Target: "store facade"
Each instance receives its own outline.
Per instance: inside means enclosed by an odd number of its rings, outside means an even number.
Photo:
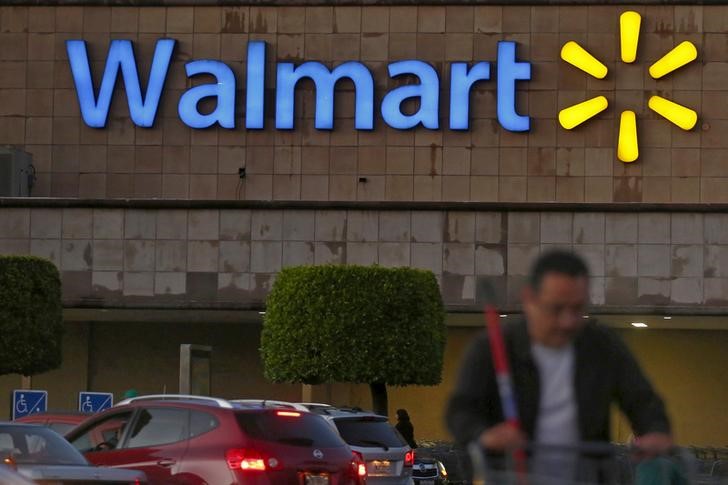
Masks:
[[[302,1],[232,6],[201,0],[194,5],[115,6],[113,1],[89,7],[46,1],[44,6],[15,5],[0,8],[0,143],[31,153],[37,179],[30,198],[0,198],[0,254],[35,254],[51,259],[61,270],[69,333],[65,367],[35,381],[56,393],[58,406],[75,402],[73,393],[86,388],[118,392],[134,386],[145,392],[175,391],[178,343],[209,343],[221,350],[212,390],[227,396],[264,392],[269,397],[296,399],[301,387],[265,384],[257,357],[261,310],[278,270],[290,264],[373,264],[429,268],[438,276],[453,330],[444,383],[436,392],[442,402],[462,348],[475,330],[484,278],[495,287],[503,313],[517,313],[520,288],[533,258],[547,247],[569,247],[586,257],[591,269],[593,315],[699,316],[714,319],[715,333],[695,337],[698,349],[726,336],[720,319],[728,310],[728,121],[728,7],[720,5],[612,4],[555,5],[439,4],[399,5],[387,1],[328,6]],[[649,69],[655,62],[687,40],[696,48],[698,58],[655,80]],[[626,10],[641,14],[635,61],[622,62],[620,17]],[[578,126],[565,129],[559,112],[585,100],[602,97],[607,108]],[[600,79],[561,57],[562,47],[572,41],[585,48],[608,72]],[[678,126],[681,111],[659,114],[650,108],[656,95],[697,113],[697,122],[688,131]],[[437,409],[414,411],[434,437],[443,436]],[[637,144],[620,134],[624,111],[635,113]],[[357,388],[327,389],[323,396],[349,401],[363,398]],[[692,435],[684,423],[686,440],[713,442],[715,427]],[[396,400],[415,403],[421,390],[393,391]],[[624,163],[619,149],[639,150],[636,161]],[[680,332],[703,330],[685,317]],[[13,376],[0,379],[4,390],[17,385]],[[664,392],[678,396],[683,391],[665,383]],[[717,384],[705,381],[700,394]],[[709,355],[726,359],[714,348]]]

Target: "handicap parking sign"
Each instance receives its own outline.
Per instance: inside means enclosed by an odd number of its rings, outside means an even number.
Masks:
[[[48,402],[47,391],[31,390],[13,390],[13,400],[12,418],[13,420],[36,413],[46,412],[47,410]]]
[[[95,392],[79,392],[79,411],[87,413],[97,413],[113,407],[113,394],[109,393]]]

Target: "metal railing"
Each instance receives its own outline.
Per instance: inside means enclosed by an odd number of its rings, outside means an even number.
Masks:
[[[485,453],[476,443],[468,449],[471,460],[474,484],[501,485],[728,485],[728,463],[714,462],[708,466],[687,448],[675,448],[668,453],[656,456],[647,455],[637,448],[606,443],[586,442],[571,446],[530,444],[525,449],[525,461],[519,464],[514,453],[499,455]]]

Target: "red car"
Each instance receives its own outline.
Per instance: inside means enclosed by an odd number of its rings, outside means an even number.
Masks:
[[[188,396],[145,396],[126,400],[111,409],[94,416],[65,437],[95,465],[135,469],[145,472],[150,485],[255,484],[318,485],[359,485],[365,483],[367,470],[331,426],[321,417],[305,412],[234,403],[219,399]]]
[[[38,413],[16,419],[15,422],[42,425],[50,428],[62,435],[64,435],[90,417],[92,414],[77,412],[47,412],[45,413]]]

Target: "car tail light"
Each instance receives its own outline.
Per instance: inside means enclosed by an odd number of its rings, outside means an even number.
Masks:
[[[14,470],[18,469],[17,468],[17,464],[15,459],[11,453],[10,455],[9,455],[2,459],[2,464]]]
[[[288,411],[278,411],[277,410],[276,415],[282,417],[300,417],[301,413],[300,412]]]
[[[405,458],[404,466],[408,467],[412,467],[414,464],[415,458],[415,454],[414,450],[411,450],[406,453]]]
[[[356,477],[361,481],[358,483],[363,483],[366,479],[367,475],[366,464],[364,460],[363,455],[359,452],[353,450],[353,455],[352,466],[354,470]]]
[[[266,457],[254,450],[246,449],[232,449],[227,451],[226,456],[226,460],[230,469],[234,470],[253,471],[258,471],[262,472],[268,470],[273,470],[281,468],[281,462],[273,457]]]

